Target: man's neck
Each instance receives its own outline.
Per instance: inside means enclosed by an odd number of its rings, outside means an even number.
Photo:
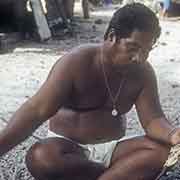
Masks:
[[[100,53],[101,53],[100,57],[101,56],[100,60],[102,61],[107,70],[113,72],[113,71],[118,72],[123,71],[124,67],[123,60],[120,59],[112,49],[108,47],[109,46],[104,44],[102,47]]]

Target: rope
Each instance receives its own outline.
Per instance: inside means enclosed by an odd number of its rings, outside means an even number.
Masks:
[[[167,169],[167,168],[171,167],[177,163],[179,159],[180,153],[180,144],[176,144],[178,145],[173,146],[170,151],[168,158],[165,163],[162,170],[158,176],[157,176],[155,180],[159,180],[162,175],[164,174]]]

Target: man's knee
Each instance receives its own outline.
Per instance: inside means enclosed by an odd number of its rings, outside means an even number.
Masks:
[[[166,144],[159,142],[155,140],[153,140],[149,138],[145,137],[145,141],[146,147],[153,151],[157,156],[159,161],[162,161],[163,164],[164,162],[167,158],[170,150],[170,146]]]
[[[34,177],[47,176],[55,175],[58,171],[58,175],[62,174],[61,173],[60,171],[64,169],[64,165],[63,167],[64,162],[63,153],[64,155],[65,151],[68,151],[69,147],[68,143],[64,143],[63,141],[53,138],[51,139],[44,140],[41,142],[39,142],[35,144],[31,147],[27,153],[26,158],[26,163],[27,167],[30,172]]]
[[[40,143],[37,143],[31,147],[27,153],[26,158],[26,165],[31,174],[35,177],[40,177],[42,175],[47,173],[47,172],[51,171],[52,167],[52,162],[50,160],[51,156],[50,152],[48,156],[48,151],[49,147],[46,147]],[[41,173],[41,175],[39,174]]]

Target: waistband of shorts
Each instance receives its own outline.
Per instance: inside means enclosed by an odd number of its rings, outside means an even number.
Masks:
[[[79,145],[79,146],[87,149],[87,148],[91,145],[93,144],[82,144],[76,141],[72,140],[72,139],[62,135],[58,134],[57,134],[54,132],[48,129],[48,133],[47,136],[48,138],[53,137],[58,137],[64,139],[68,141],[76,144]]]

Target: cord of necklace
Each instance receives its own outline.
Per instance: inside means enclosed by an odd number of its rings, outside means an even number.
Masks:
[[[102,67],[103,75],[104,75],[105,85],[108,91],[110,97],[113,104],[113,108],[115,108],[116,104],[116,102],[120,94],[123,84],[125,79],[122,79],[119,86],[118,90],[115,96],[113,97],[111,90],[109,85],[107,76],[105,70],[104,63],[103,62],[104,58],[103,53],[103,49],[101,49],[101,59],[100,59]]]

